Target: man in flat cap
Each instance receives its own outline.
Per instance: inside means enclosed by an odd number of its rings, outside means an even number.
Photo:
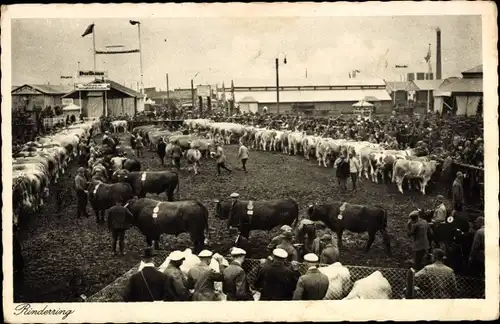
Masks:
[[[285,264],[288,254],[285,250],[278,248],[273,250],[272,254],[273,256],[273,261],[267,262],[259,272],[256,280],[255,287],[261,291],[260,300],[266,301],[277,300],[291,300],[298,280],[300,276],[300,272],[298,270],[298,262],[292,262],[292,267],[290,267]]]
[[[417,211],[412,211],[409,215],[409,220],[407,226],[407,231],[408,235],[412,240],[412,247],[414,255],[414,266],[417,271],[423,268],[423,259],[426,253],[430,248],[429,239],[432,235],[432,230],[428,222],[420,218],[419,211],[415,210]]]
[[[444,222],[446,221],[447,213],[444,196],[440,195],[439,194],[436,198],[436,202],[437,206],[438,206],[434,212],[432,220],[433,223],[439,223]]]
[[[297,283],[295,291],[294,290],[293,300],[322,300],[325,296],[327,292],[329,285],[329,280],[326,275],[319,271],[318,266],[319,259],[318,256],[312,253],[304,255],[304,263],[309,267],[306,273],[300,277]]]
[[[292,240],[293,242],[293,235],[291,231],[284,231],[282,235],[282,241],[277,247],[278,249],[282,249],[286,251],[288,255],[287,260],[290,261],[298,261],[298,253],[294,246],[293,245]]]
[[[323,248],[320,255],[320,263],[323,264],[332,264],[338,261],[339,257],[339,250],[336,242],[331,235],[325,233],[320,239],[322,244]]]
[[[463,183],[464,177],[463,173],[459,171],[456,175],[456,178],[453,183],[452,188],[452,199],[453,209],[456,211],[460,212],[463,210],[464,206],[464,196]]]
[[[191,295],[187,287],[187,281],[184,275],[180,269],[180,267],[185,259],[184,254],[180,251],[177,250],[170,253],[169,257],[170,261],[167,267],[164,272],[167,277],[167,301],[188,301],[191,299]]]
[[[281,244],[283,237],[283,233],[288,232],[292,232],[292,228],[291,227],[287,225],[283,225],[280,229],[280,234],[272,238],[272,239],[268,245],[267,248],[269,253],[273,253],[272,252],[279,244]]]
[[[129,302],[139,302],[156,301],[167,300],[167,276],[155,268],[154,261],[154,256],[152,248],[148,247],[145,251],[142,260],[142,266],[141,270],[133,275],[130,279],[124,295],[124,301]]]
[[[192,298],[193,301],[216,301],[221,299],[215,289],[214,282],[222,282],[224,277],[222,273],[224,268],[222,261],[222,257],[218,254],[214,259],[219,263],[220,273],[215,272],[210,266],[213,254],[210,250],[203,250],[198,255],[200,263],[189,270],[187,277],[187,285],[188,289],[195,289]]]
[[[223,272],[223,291],[227,296],[227,301],[246,301],[253,300],[253,298],[249,285],[246,273],[242,267],[247,252],[240,248],[234,247],[231,251],[231,255],[233,259],[229,265]]]

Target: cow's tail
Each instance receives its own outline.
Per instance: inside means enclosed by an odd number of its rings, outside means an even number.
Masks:
[[[297,201],[296,201],[293,199],[291,199],[291,200],[294,205],[295,218],[294,219],[291,225],[293,227],[295,227],[297,224],[299,220],[299,207]]]

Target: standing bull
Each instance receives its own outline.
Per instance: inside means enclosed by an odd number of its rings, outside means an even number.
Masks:
[[[132,188],[129,184],[125,183],[106,184],[98,180],[93,179],[89,184],[88,191],[88,198],[92,208],[96,215],[96,223],[104,222],[104,215],[105,211],[115,205],[117,201],[121,201],[121,202],[130,200],[133,196],[133,192]]]
[[[192,242],[194,246],[193,250],[196,255],[204,249],[205,239],[205,231],[208,239],[210,238],[208,222],[208,209],[198,201],[190,200],[174,202],[168,202],[155,200],[147,198],[131,199],[125,206],[130,210],[134,217],[134,225],[145,235],[148,246],[151,246],[154,239],[155,249],[159,249],[159,242],[161,234],[171,234],[178,235],[185,232],[189,233]]]
[[[376,234],[379,230],[382,234],[387,253],[391,257],[390,239],[387,230],[387,212],[382,208],[377,206],[371,207],[343,202],[334,202],[332,203],[311,205],[308,210],[308,215],[312,221],[321,221],[324,223],[337,234],[339,248],[342,248],[342,234],[345,229],[354,233],[361,233],[368,232],[369,237],[364,251],[368,252],[375,238]]]
[[[174,193],[177,188],[177,194],[179,191],[179,177],[177,173],[170,171],[129,172],[128,170],[119,170],[116,174],[116,178],[120,181],[130,184],[133,190],[134,194],[141,198],[145,198],[147,193],[161,194],[164,191],[169,201],[174,201]]]
[[[298,221],[299,209],[296,201],[290,198],[279,200],[249,201],[239,200],[233,206],[231,201],[217,202],[216,211],[216,216],[220,219],[228,219],[227,227],[240,225],[240,235],[248,239],[251,230],[266,230],[268,231],[277,226],[284,225],[292,225]],[[241,223],[246,220],[248,227],[242,228]]]

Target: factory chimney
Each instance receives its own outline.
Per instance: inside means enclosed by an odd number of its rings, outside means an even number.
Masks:
[[[436,51],[436,80],[441,80],[442,76],[442,71],[441,52],[441,31],[439,27],[436,30],[436,34],[437,38],[436,45],[437,46]]]

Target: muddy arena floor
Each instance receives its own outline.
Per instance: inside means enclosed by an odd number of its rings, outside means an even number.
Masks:
[[[348,265],[391,267],[407,267],[411,254],[410,241],[406,234],[407,215],[417,207],[432,208],[436,191],[424,196],[416,192],[400,194],[394,185],[375,184],[363,179],[356,192],[342,193],[337,186],[334,169],[318,167],[316,161],[307,161],[301,156],[286,156],[280,153],[252,151],[247,165],[248,173],[242,172],[237,156],[237,145],[225,146],[229,168],[234,170],[232,174],[225,173],[218,177],[214,160],[202,160],[201,173],[196,176],[187,170],[183,159],[180,181],[180,199],[197,199],[206,205],[210,212],[211,239],[208,248],[225,255],[233,245],[236,235],[226,230],[224,222],[213,217],[215,206],[214,199],[226,199],[233,192],[238,192],[241,197],[255,200],[293,198],[299,202],[301,218],[310,203],[338,200],[360,204],[384,206],[388,213],[388,229],[394,256],[387,257],[379,233],[369,253],[362,252],[368,236],[346,232],[343,237],[344,248],[341,252],[340,261]],[[91,217],[80,220],[76,218],[76,201],[73,190],[73,181],[77,167],[74,163],[61,181],[63,189],[63,209],[58,213],[53,200],[44,206],[42,214],[32,215],[21,231],[21,235],[25,265],[25,287],[16,293],[16,302],[60,302],[81,301],[80,295],[91,296],[126,272],[139,262],[146,244],[143,235],[133,227],[126,233],[125,240],[126,255],[121,257],[113,255],[111,251],[111,237],[106,225],[97,225],[93,213],[87,206]],[[159,265],[170,251],[191,247],[189,235],[183,234],[178,236],[164,235],[161,244],[162,250],[157,251],[155,263]],[[266,257],[266,247],[270,239],[279,232],[277,227],[272,232],[255,231],[251,233],[249,255],[252,259]],[[140,158],[143,170],[162,170],[156,153],[144,150],[144,158]],[[119,134],[123,143],[129,143],[128,134]],[[159,196],[147,195],[156,199],[167,200],[163,193]]]

